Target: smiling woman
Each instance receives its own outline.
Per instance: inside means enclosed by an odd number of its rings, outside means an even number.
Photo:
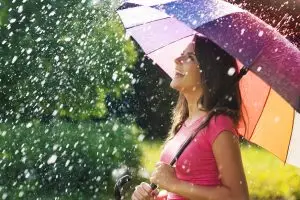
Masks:
[[[203,37],[195,36],[194,41],[188,45],[182,54],[175,59],[176,69],[176,74],[170,85],[171,87],[179,92],[179,98],[173,113],[173,124],[161,155],[160,161],[157,165],[150,179],[151,182],[168,191],[167,200],[173,200],[200,199],[224,200],[231,199],[245,200],[249,199],[248,189],[240,153],[236,128],[241,115],[241,99],[238,84],[234,84],[238,73],[227,73],[231,70],[237,71],[237,65],[235,59],[211,41]],[[132,196],[132,200],[139,200],[150,199],[157,195],[157,190],[152,191],[151,186],[145,182],[135,188],[136,189]],[[169,164],[185,141],[195,133],[195,138],[186,148],[176,162],[174,167],[170,166]]]

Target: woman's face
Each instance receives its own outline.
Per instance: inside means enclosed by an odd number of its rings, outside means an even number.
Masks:
[[[194,91],[200,88],[201,83],[200,76],[200,67],[196,58],[194,50],[194,44],[192,43],[191,42],[179,57],[175,59],[176,67],[176,72],[175,76],[171,82],[170,86],[174,89],[179,90],[177,91],[183,92]]]

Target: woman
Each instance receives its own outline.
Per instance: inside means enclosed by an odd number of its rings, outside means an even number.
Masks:
[[[228,54],[215,44],[206,38],[196,36],[193,42],[189,44],[180,57],[175,59],[176,67],[176,74],[170,85],[174,89],[179,90],[179,98],[173,114],[173,124],[161,155],[161,161],[157,164],[155,169],[150,178],[151,182],[168,191],[168,200],[249,200],[248,189],[243,167],[236,128],[241,116],[241,99],[238,84],[235,84],[237,74],[237,65],[235,59]],[[135,190],[132,196],[132,200],[144,200],[155,199],[158,193],[158,190],[152,191],[149,183],[141,183]],[[183,152],[177,161],[174,167],[169,166],[168,164],[178,150],[179,147],[195,130],[197,134],[193,140]]]

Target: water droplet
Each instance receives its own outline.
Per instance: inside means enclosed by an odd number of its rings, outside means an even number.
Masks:
[[[14,56],[12,60],[12,64],[14,64],[18,58],[17,56]]]
[[[262,68],[260,65],[257,69],[257,72],[259,72],[263,69]]]
[[[19,197],[23,197],[24,195],[24,191],[20,191],[18,195]]]
[[[71,38],[70,37],[66,37],[64,40],[67,42],[70,42],[71,40]]]
[[[54,16],[55,15],[55,11],[53,11],[49,13],[49,16]]]
[[[245,31],[244,27],[242,30],[241,28],[241,35],[243,35]]]
[[[32,125],[32,122],[30,122],[26,124],[26,128],[28,128],[32,127],[33,123]]]
[[[65,168],[66,167],[69,165],[70,161],[71,160],[67,160],[65,164]]]
[[[229,69],[227,73],[229,76],[233,76],[235,72],[236,71],[234,67],[233,67],[229,68]]]
[[[11,23],[13,23],[17,21],[15,20],[17,19],[13,18],[8,21]]]
[[[115,72],[112,76],[112,78],[115,82],[117,80],[118,76]]]
[[[263,31],[260,31],[258,34],[259,37],[262,37],[264,33]]]
[[[54,58],[54,60],[58,62],[59,60],[59,56],[56,55]]]
[[[57,159],[57,155],[54,154],[47,160],[47,164],[54,164],[55,163]]]
[[[18,13],[24,12],[23,11],[23,5],[20,5],[18,8]]]
[[[140,142],[144,140],[145,136],[146,135],[140,134],[138,137],[138,141],[140,141]]]
[[[31,54],[32,50],[32,48],[28,48],[26,51],[27,54]]]
[[[7,193],[3,193],[2,195],[2,199],[5,200],[8,196],[8,194]]]
[[[53,151],[56,151],[58,149],[59,145],[57,144],[56,143],[53,147]]]
[[[52,116],[56,116],[58,114],[58,110],[54,110],[52,114]]]

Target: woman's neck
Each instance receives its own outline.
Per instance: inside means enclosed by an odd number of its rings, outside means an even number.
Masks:
[[[196,119],[205,114],[207,113],[201,109],[201,104],[198,103],[200,96],[201,98],[202,93],[199,89],[198,91],[194,91],[190,93],[185,93],[184,95],[187,101],[188,105],[189,116],[188,119],[191,120]]]

